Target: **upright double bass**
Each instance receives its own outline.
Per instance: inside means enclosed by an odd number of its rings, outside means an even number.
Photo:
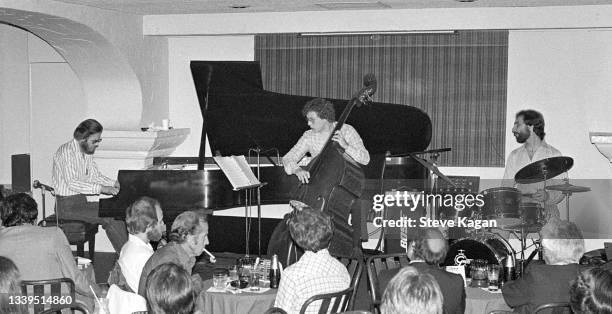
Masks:
[[[340,130],[355,106],[359,107],[370,102],[372,95],[377,91],[376,77],[372,74],[367,74],[364,78],[364,87],[353,96],[346,106],[321,151],[305,168],[310,174],[309,184],[298,184],[293,193],[292,198],[309,206],[326,212],[332,216],[334,227],[334,234],[329,249],[331,253],[349,256],[354,255],[353,234],[353,228],[348,221],[351,209],[362,193],[365,183],[365,178],[362,168],[344,152],[343,148],[336,142],[331,140],[336,131]],[[291,238],[286,218],[277,226],[272,235],[268,248],[268,255],[277,254],[285,267],[298,260],[302,252],[296,247]]]

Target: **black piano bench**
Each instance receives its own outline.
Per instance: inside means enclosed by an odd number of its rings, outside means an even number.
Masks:
[[[59,226],[66,236],[70,245],[77,245],[77,256],[84,257],[84,245],[87,241],[89,245],[89,259],[94,261],[95,249],[95,236],[98,231],[99,224],[93,223],[89,223],[77,220],[59,219]],[[47,217],[39,223],[39,226],[45,226],[44,223],[46,223],[46,227],[52,227],[56,226],[56,218],[54,214]]]

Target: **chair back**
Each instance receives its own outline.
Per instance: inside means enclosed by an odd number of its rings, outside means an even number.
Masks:
[[[302,306],[300,310],[300,314],[304,314],[310,305],[316,306],[316,302],[321,302],[318,313],[320,314],[335,313],[345,311],[348,306],[348,301],[351,296],[353,290],[352,286],[346,289],[338,292],[316,295],[306,300]]]
[[[534,313],[567,313],[572,313],[572,311],[569,303],[567,302],[557,302],[555,303],[551,303],[543,304],[539,306],[535,309]],[[545,310],[550,310],[548,311]]]
[[[55,310],[63,308],[63,306],[74,303],[76,301],[75,292],[75,286],[73,280],[69,278],[58,278],[58,279],[27,281],[22,281],[21,284],[22,295],[41,299],[44,297],[45,301],[51,298],[51,302],[34,302],[28,304],[28,309],[33,309],[35,314],[48,310]]]
[[[346,310],[353,310],[357,292],[360,282],[363,271],[364,263],[362,257],[349,257],[337,255],[336,257],[341,263],[347,267],[347,270],[351,278],[350,287],[352,287],[353,291],[348,301],[348,306]]]
[[[68,305],[63,305],[58,308],[50,309],[48,309],[37,314],[53,314],[60,313],[58,314],[65,313],[61,310],[69,309],[73,313],[78,313],[89,314],[89,312],[84,304],[79,301],[76,301],[75,303]],[[77,312],[74,311],[76,310]]]
[[[399,268],[409,265],[410,260],[405,253],[397,253],[391,254],[370,256],[366,261],[366,263],[370,295],[372,303],[372,313],[379,313],[378,309],[382,296],[383,291],[379,291],[379,285],[378,274],[383,270]]]

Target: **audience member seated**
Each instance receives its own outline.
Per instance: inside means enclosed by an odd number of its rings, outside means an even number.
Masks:
[[[158,266],[148,275],[146,282],[145,296],[148,304],[148,312],[152,314],[190,314],[194,312],[197,294],[194,290],[192,281],[188,272],[179,265],[172,263],[166,263]]]
[[[570,288],[570,303],[573,312],[577,314],[612,314],[612,273],[600,268],[585,269],[572,284]]]
[[[407,251],[408,258],[410,259],[410,267],[413,267],[421,273],[428,273],[432,275],[439,284],[444,298],[444,313],[448,314],[453,313],[464,313],[466,296],[463,279],[460,275],[448,272],[438,266],[445,259],[448,249],[448,243],[441,232],[438,229],[432,228],[419,229],[419,239],[410,242]],[[388,282],[400,271],[399,267],[394,269],[384,270],[379,274],[380,291],[384,290]]]
[[[195,264],[196,257],[202,254],[206,245],[208,244],[208,224],[205,216],[192,211],[186,211],[177,216],[172,225],[169,237],[170,243],[158,250],[149,258],[142,271],[138,288],[138,294],[145,296],[147,276],[158,266],[165,263],[173,263],[183,267],[190,275]],[[201,286],[201,278],[196,273],[192,278],[197,289]]]
[[[18,267],[9,259],[0,255],[0,313],[9,313],[24,314],[28,312],[24,302],[18,305],[14,298],[21,296],[20,275]],[[13,297],[13,301],[9,299]]]
[[[126,209],[126,224],[129,235],[128,240],[122,247],[119,258],[109,280],[109,284],[115,284],[127,291],[132,292],[139,292],[138,286],[143,268],[148,260],[154,253],[153,248],[149,242],[156,242],[161,240],[164,231],[166,227],[163,221],[163,213],[159,202],[153,198],[147,197],[141,197]],[[122,282],[121,277],[125,280],[125,284]]]
[[[78,270],[77,266],[67,239],[62,230],[56,227],[42,227],[36,226],[38,211],[36,201],[26,193],[20,193],[6,197],[0,206],[0,217],[5,228],[0,230],[0,255],[10,258],[17,266],[21,270],[22,280],[44,280],[62,278],[69,278],[74,281],[76,290],[76,298],[92,309],[94,300],[89,285],[97,289],[95,283],[90,281],[83,273]]]
[[[584,242],[582,234],[578,227],[573,223],[552,218],[541,230],[543,253],[546,264],[529,264],[521,278],[507,283],[502,288],[503,296],[507,304],[519,313],[532,313],[539,306],[546,303],[569,302],[569,289],[571,281],[575,279],[584,267],[578,264],[579,260],[584,253]]]
[[[429,273],[421,273],[415,268],[411,266],[407,266],[402,268],[391,280],[388,284],[383,294],[381,302],[381,314],[443,314],[443,309],[444,297],[439,285],[433,276]]]
[[[289,228],[291,236],[295,243],[305,251],[299,260],[285,269],[281,277],[277,295],[274,306],[282,308],[289,313],[299,313],[301,307],[307,299],[315,295],[336,292],[349,288],[350,276],[345,266],[329,254],[328,248],[333,235],[333,227],[331,217],[326,213],[305,206],[300,210],[296,210],[293,216],[289,221]],[[317,313],[321,302],[316,302],[307,308],[307,313]]]

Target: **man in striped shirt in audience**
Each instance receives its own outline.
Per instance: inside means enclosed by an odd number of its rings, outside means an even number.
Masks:
[[[103,194],[116,195],[119,191],[119,182],[102,175],[92,157],[101,140],[103,128],[99,122],[93,119],[87,119],[79,124],[73,134],[73,139],[60,146],[53,157],[53,172],[52,179],[55,190],[57,203],[57,210],[61,219],[69,219],[101,224],[105,230],[114,248],[118,253],[127,239],[127,234],[125,222],[115,220],[111,218],[102,218],[98,216],[99,207],[97,202],[88,202],[87,196]]]

